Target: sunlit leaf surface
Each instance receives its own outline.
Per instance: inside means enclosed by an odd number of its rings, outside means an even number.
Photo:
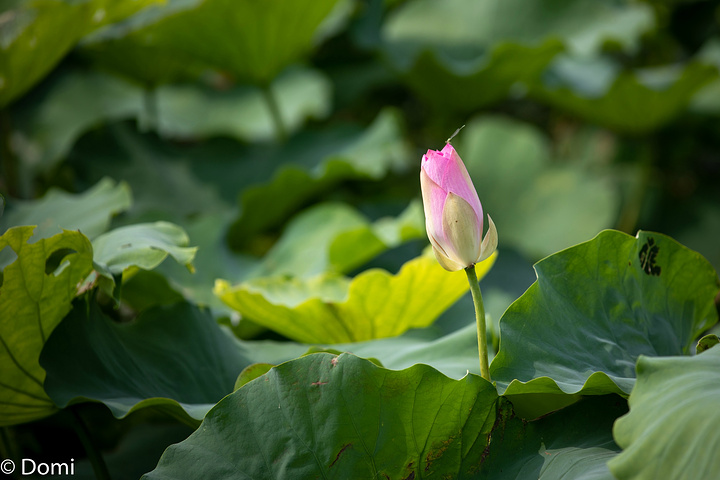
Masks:
[[[88,239],[79,232],[68,231],[30,243],[34,227],[14,227],[5,232],[0,239],[0,250],[10,248],[16,253],[17,259],[2,270],[3,281],[0,294],[0,425],[9,425],[31,421],[50,415],[56,411],[55,405],[47,396],[43,387],[46,372],[39,364],[40,353],[49,336],[71,309],[73,300],[80,285],[92,270],[92,248]]]

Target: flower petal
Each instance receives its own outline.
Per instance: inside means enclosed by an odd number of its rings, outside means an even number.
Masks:
[[[428,176],[424,168],[421,168],[420,176],[421,182],[421,188],[426,224],[426,230],[432,243],[433,237],[441,250],[445,250],[446,241],[442,229],[442,214],[446,199],[447,193],[435,182]]]
[[[444,253],[439,250],[433,245],[433,251],[438,262],[443,268],[449,271],[457,271],[462,269],[463,267],[450,259]]]
[[[489,227],[481,246],[480,255],[476,263],[478,263],[490,257],[497,247],[498,243],[498,236],[497,231],[495,225],[489,214],[488,219]]]
[[[478,223],[479,229],[478,235],[482,235],[482,226],[483,210],[477,193],[470,177],[464,164],[452,145],[446,144],[442,151],[429,150],[423,157],[421,165],[427,176],[441,188],[446,194],[451,192],[461,197],[471,205],[476,215],[480,220]]]
[[[450,259],[460,264],[465,268],[474,264],[481,253],[480,249],[481,239],[478,226],[478,219],[471,205],[461,197],[453,193],[449,193],[445,202],[442,218],[442,226],[445,237],[450,248],[444,248]]]
[[[448,185],[440,184],[446,191],[454,193],[460,196],[470,204],[480,220],[480,234],[482,234],[482,224],[483,212],[480,200],[471,178],[468,173],[466,168],[460,157],[451,145],[447,144],[443,150],[444,155],[449,157],[452,163],[451,169],[454,173],[453,176],[448,178]]]

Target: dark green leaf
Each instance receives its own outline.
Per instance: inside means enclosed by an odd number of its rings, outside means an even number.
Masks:
[[[122,479],[137,479],[156,465],[164,450],[168,445],[182,441],[193,431],[186,425],[176,423],[166,424],[155,422],[149,422],[136,426],[125,435],[117,446],[110,451],[103,454],[103,458],[113,478]],[[90,460],[75,459],[73,476],[73,480],[98,480]]]
[[[16,155],[38,172],[50,170],[69,153],[75,141],[86,131],[101,122],[142,116],[144,108],[142,90],[135,85],[104,73],[72,70],[54,75],[41,89],[29,95],[13,109],[13,134],[17,140],[10,146]]]
[[[241,245],[245,237],[274,225],[286,218],[310,198],[347,179],[381,179],[391,171],[406,168],[409,154],[408,147],[401,134],[402,122],[398,112],[391,110],[383,110],[366,130],[340,127],[319,133],[305,133],[294,138],[274,156],[286,164],[276,169],[272,176],[244,190],[240,195],[241,215],[233,225],[230,234],[230,240],[236,246]]]
[[[636,134],[645,133],[666,124],[687,107],[695,93],[718,76],[717,69],[713,66],[698,63],[664,66],[634,71],[619,71],[620,66],[602,59],[578,59],[564,56],[556,59],[545,73],[543,84],[531,89],[531,95],[543,101],[592,121],[620,131]]]
[[[309,4],[303,0],[291,0],[276,4],[246,0],[212,0],[204,1],[171,0],[161,7],[150,8],[122,22],[100,31],[83,42],[83,48],[101,65],[116,69],[151,84],[163,83],[177,77],[202,71],[202,67],[212,67],[259,84],[267,84],[283,69],[300,58],[312,48],[315,32],[336,4],[338,0],[318,0]]]
[[[245,85],[222,89],[193,84],[162,86],[153,91],[145,91],[142,87],[108,74],[82,70],[68,70],[58,74],[40,91],[28,97],[12,111],[14,140],[11,145],[15,154],[37,170],[49,170],[69,154],[74,142],[88,130],[100,123],[134,118],[146,130],[157,130],[164,138],[195,139],[216,136],[228,136],[243,140],[265,140],[275,138],[276,132],[266,100],[259,88]],[[286,130],[291,133],[299,129],[308,118],[321,118],[327,115],[330,104],[330,86],[328,80],[318,71],[301,68],[294,68],[279,76],[272,84]]]
[[[574,0],[529,2],[525,0],[501,0],[478,2],[471,0],[451,0],[440,3],[429,0],[408,2],[395,11],[385,24],[383,34],[385,50],[411,86],[442,112],[451,109],[468,112],[503,98],[514,90],[522,96],[525,86],[537,82],[540,74],[557,53],[566,50],[587,55],[597,52],[606,41],[613,41],[629,51],[635,49],[640,35],[654,24],[652,13],[647,6],[625,2],[597,2],[590,0]]]
[[[500,350],[491,365],[491,375],[505,395],[546,394],[555,395],[560,404],[567,401],[563,394],[595,395],[608,393],[629,394],[635,382],[635,362],[639,356],[688,355],[698,334],[718,321],[713,300],[720,286],[715,270],[703,257],[661,234],[641,231],[636,238],[616,231],[604,231],[592,240],[555,254],[535,265],[538,279],[525,294],[509,307],[500,321],[501,337]]]
[[[117,21],[159,0],[123,0],[109,2],[105,0],[93,0],[81,2],[70,2],[58,0],[21,0],[6,11],[4,7],[0,21],[0,49],[4,51],[0,58],[0,107],[3,107],[22,94],[49,72],[83,35],[105,24]]]
[[[541,479],[576,478],[586,480],[612,479],[605,463],[620,450],[613,442],[611,431],[613,420],[628,411],[625,402],[614,396],[589,399],[535,422],[526,423],[515,417],[510,404],[497,396],[489,384],[477,376],[469,375],[459,380],[451,380],[423,364],[401,371],[386,370],[354,356],[319,353],[280,365],[222,400],[206,417],[201,427],[185,441],[168,449],[155,470],[144,477],[148,479],[201,478],[311,478],[320,477],[342,479],[373,478],[424,478]]]
[[[279,352],[266,348],[262,343],[241,345],[217,325],[208,312],[184,303],[149,309],[130,324],[119,324],[106,317],[93,306],[88,317],[86,309],[79,304],[59,326],[47,343],[42,355],[41,363],[48,373],[45,382],[45,389],[54,402],[61,407],[87,400],[102,402],[118,417],[123,417],[140,408],[157,407],[191,424],[201,420],[207,411],[224,396],[231,392],[239,373],[248,365],[262,361],[277,363]]]
[[[430,475],[468,478],[481,468],[485,450],[496,424],[498,398],[494,387],[475,375],[452,381],[427,366],[419,365],[400,372],[382,369],[368,361],[346,354],[338,356],[320,353],[283,364],[228,396],[209,413],[200,429],[183,442],[168,449],[155,470],[144,477],[148,479],[193,478],[236,479],[240,473],[247,478],[312,478],[319,476],[338,478],[419,478]]]
[[[621,450],[612,439],[612,426],[617,417],[627,412],[627,402],[613,395],[587,398],[572,406],[533,422],[517,424],[510,421],[501,441],[491,445],[488,455],[489,478],[524,480],[528,479],[551,480],[563,479],[588,480],[614,480],[607,466],[607,461],[615,457]]]
[[[197,178],[192,171],[189,160],[184,151],[159,141],[154,135],[141,135],[127,123],[117,123],[81,140],[72,153],[74,167],[86,181],[95,182],[97,178],[108,176],[128,183],[133,191],[133,205],[123,220],[127,223],[133,221],[154,221],[161,219],[179,223],[187,217],[207,212],[221,212],[229,207],[220,197],[216,189]]]
[[[609,463],[610,470],[620,480],[630,479],[647,480],[660,478],[671,480],[694,478],[714,478],[720,470],[720,460],[713,447],[720,443],[720,431],[716,428],[720,409],[720,348],[714,348],[694,357],[639,358],[637,365],[637,382],[629,399],[630,413],[618,420],[613,430],[616,441],[624,450],[620,455]]]
[[[168,85],[157,89],[158,131],[165,137],[192,139],[214,136],[226,136],[248,141],[272,140],[278,136],[265,95],[259,88],[242,85],[231,89],[213,90],[188,84],[184,85]],[[284,127],[289,134],[297,131],[308,118],[320,119],[326,117],[330,110],[331,84],[319,71],[294,67],[273,80],[272,86]]]
[[[103,178],[95,186],[80,194],[70,194],[58,189],[50,189],[42,199],[31,201],[13,201],[9,210],[0,221],[0,230],[19,225],[38,225],[33,234],[34,239],[47,238],[64,230],[79,230],[89,238],[93,239],[108,229],[112,216],[128,209],[133,201],[129,187],[125,182],[117,183],[108,178]]]

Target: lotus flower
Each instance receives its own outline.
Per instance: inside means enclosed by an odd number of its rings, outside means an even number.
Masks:
[[[483,209],[471,179],[460,157],[451,144],[447,143],[441,151],[430,150],[423,156],[420,175],[427,233],[437,260],[447,271],[455,271],[470,267],[489,257],[497,248],[497,232],[492,219],[488,216],[489,230],[481,243],[483,227]]]

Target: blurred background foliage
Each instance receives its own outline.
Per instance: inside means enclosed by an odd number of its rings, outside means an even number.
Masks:
[[[248,280],[274,286],[270,296],[299,295],[281,283],[325,276],[356,275],[378,265],[393,273],[427,246],[419,198],[419,160],[428,148],[439,149],[456,128],[466,125],[454,142],[473,178],[485,210],[497,224],[500,240],[498,261],[483,282],[488,310],[495,324],[506,307],[534,281],[533,262],[612,227],[633,234],[639,229],[660,231],[698,251],[720,270],[720,7],[717,1],[697,0],[271,0],[9,0],[0,13],[0,189],[5,214],[0,219],[0,232],[14,225],[38,224],[34,239],[49,237],[61,228],[79,229],[93,240],[111,228],[163,220],[181,226],[190,245],[198,247],[193,274],[180,263],[165,262],[152,272],[141,270],[123,280],[124,316],[131,318],[151,306],[184,300],[212,308],[212,315],[242,338],[279,338],[230,309],[212,292],[217,278],[232,284]],[[473,321],[472,306],[467,294],[432,327],[438,334],[454,332]],[[149,419],[137,415],[105,431],[107,444],[137,450],[126,430],[144,428]],[[175,425],[156,433],[165,444],[188,433]],[[304,283],[303,298],[325,298],[325,289]],[[27,429],[64,428],[51,419]],[[0,266],[12,262],[12,251],[0,251]],[[105,412],[96,409],[97,425],[110,422]]]

